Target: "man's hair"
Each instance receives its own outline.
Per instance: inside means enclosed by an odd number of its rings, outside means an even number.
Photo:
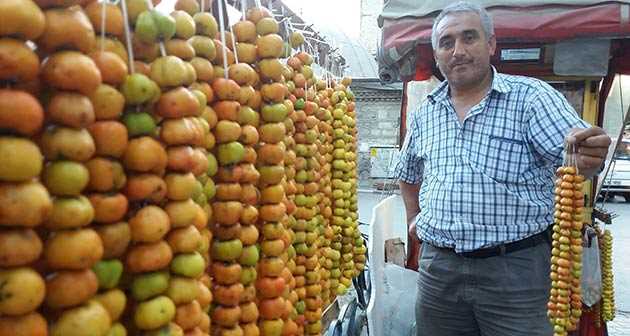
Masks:
[[[476,13],[480,18],[483,29],[487,39],[494,35],[494,27],[492,18],[484,8],[474,3],[462,1],[450,5],[444,8],[436,18],[433,24],[431,37],[432,47],[435,51],[438,43],[437,38],[437,33],[436,29],[440,21],[446,16],[450,14],[463,13],[469,12]]]

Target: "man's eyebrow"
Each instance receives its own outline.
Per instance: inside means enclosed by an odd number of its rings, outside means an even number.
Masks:
[[[451,38],[453,38],[453,35],[469,35],[467,34],[479,35],[479,31],[476,29],[467,29],[460,32],[454,33],[449,33],[442,36],[438,39],[439,42]]]
[[[476,29],[467,29],[469,30],[465,30],[461,33],[464,34],[471,34],[471,33],[475,35],[479,35],[479,31]]]

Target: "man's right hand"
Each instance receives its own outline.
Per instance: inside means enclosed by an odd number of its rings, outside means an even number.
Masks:
[[[407,258],[405,266],[406,268],[411,270],[418,271],[419,267],[420,247],[421,242],[417,235],[415,227],[415,223],[411,223],[411,225],[408,224],[408,239]]]

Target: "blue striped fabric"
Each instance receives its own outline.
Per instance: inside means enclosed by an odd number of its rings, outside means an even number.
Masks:
[[[421,183],[419,201],[421,212],[416,219],[416,228],[419,238],[435,246],[453,248],[458,252],[469,251],[523,239],[546,229],[553,221],[553,185],[555,169],[562,164],[564,137],[574,127],[584,128],[591,126],[580,119],[563,95],[544,82],[533,78],[500,74],[495,69],[492,88],[484,99],[470,110],[463,123],[459,121],[448,95],[448,87],[446,81],[437,87],[410,117],[409,129],[395,171],[401,181],[412,184]]]

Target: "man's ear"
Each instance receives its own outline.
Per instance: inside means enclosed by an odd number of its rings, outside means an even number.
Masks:
[[[488,39],[489,49],[489,51],[491,56],[494,56],[496,51],[496,37],[497,36],[493,35]]]

